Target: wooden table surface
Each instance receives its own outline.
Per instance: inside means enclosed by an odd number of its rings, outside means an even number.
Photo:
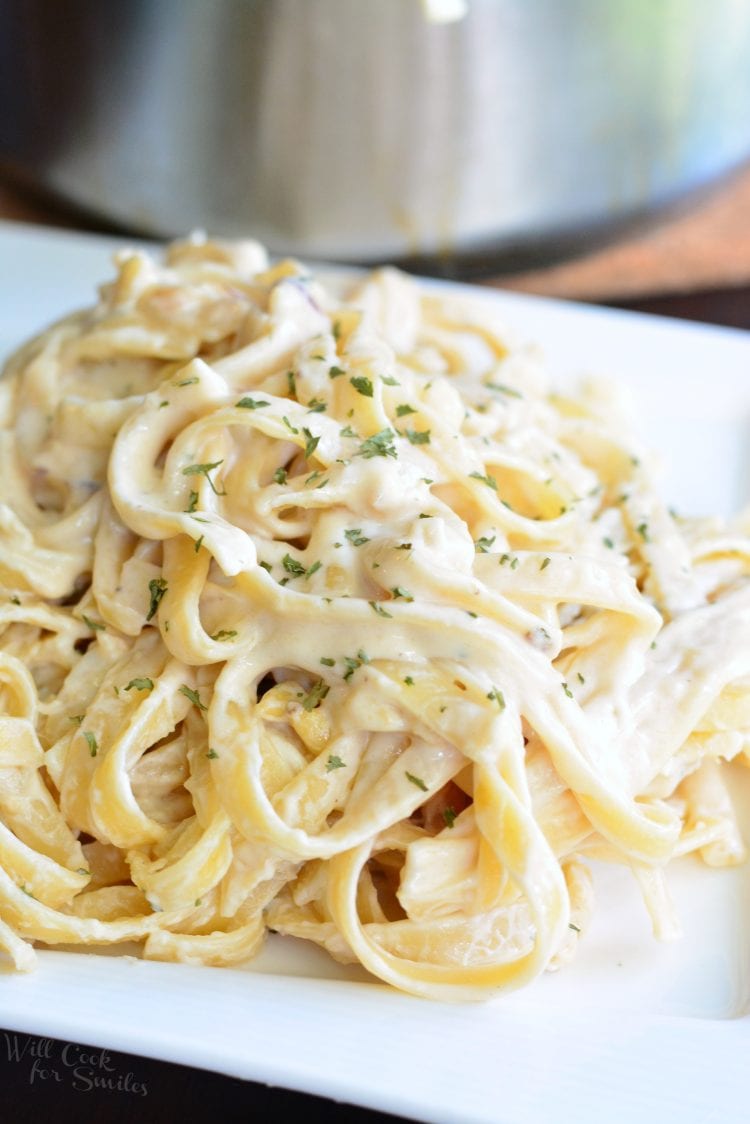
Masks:
[[[0,1031],[0,1121],[4,1124],[67,1124],[131,1124],[136,1121],[189,1124],[219,1119],[224,1123],[305,1119],[306,1124],[391,1124],[399,1118],[197,1070],[127,1055]],[[594,300],[614,306],[750,329],[750,174],[744,172],[721,191],[701,200],[692,215],[686,211],[628,243],[623,243],[554,269],[501,279],[512,288]],[[68,214],[0,186],[0,217],[70,226]],[[682,256],[674,262],[675,246],[683,243]]]

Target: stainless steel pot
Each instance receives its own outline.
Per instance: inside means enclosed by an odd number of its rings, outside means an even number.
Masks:
[[[496,256],[550,245],[653,209],[750,155],[750,4],[745,0],[469,0],[466,18],[446,24],[428,22],[420,0],[133,0],[118,4],[91,0],[0,0],[0,150],[6,162],[66,198],[139,231],[170,236],[200,225],[212,233],[256,235],[277,251],[347,261],[424,256]]]

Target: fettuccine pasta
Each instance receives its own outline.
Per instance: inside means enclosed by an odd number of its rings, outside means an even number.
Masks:
[[[34,966],[34,946],[141,944],[145,957],[221,966],[249,960],[270,931],[311,941],[408,993],[443,999],[474,999],[523,984],[571,956],[594,908],[589,859],[628,865],[639,883],[658,936],[678,930],[664,876],[669,859],[694,851],[716,866],[741,861],[745,853],[725,781],[726,762],[750,763],[750,519],[682,519],[669,512],[655,490],[651,460],[632,437],[611,394],[592,382],[574,395],[552,393],[536,352],[512,344],[490,301],[426,289],[392,270],[379,270],[341,297],[289,261],[271,266],[256,243],[212,243],[198,236],[169,248],[163,265],[141,252],[123,252],[96,306],[55,324],[11,357],[0,385],[0,953],[20,970]]]

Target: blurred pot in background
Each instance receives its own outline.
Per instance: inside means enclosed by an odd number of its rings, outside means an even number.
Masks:
[[[200,225],[215,234],[253,234],[278,252],[346,261],[417,259],[430,268],[459,269],[543,259],[663,205],[750,155],[750,3],[735,0],[470,0],[465,18],[449,23],[430,22],[419,0],[135,0],[116,5],[92,0],[0,0],[0,158],[18,174],[118,224],[146,234],[174,235]]]

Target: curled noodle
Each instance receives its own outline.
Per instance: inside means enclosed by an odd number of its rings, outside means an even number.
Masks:
[[[750,761],[750,540],[748,520],[675,519],[658,496],[651,464],[611,401],[592,385],[571,396],[552,393],[536,353],[511,342],[490,301],[427,291],[392,270],[377,271],[342,297],[289,260],[270,267],[260,246],[192,240],[171,246],[162,265],[140,252],[123,253],[96,306],[49,328],[10,359],[0,389],[0,581],[0,948],[21,971],[33,966],[33,945],[141,943],[147,958],[230,965],[253,957],[269,930],[316,943],[402,990],[439,999],[474,999],[519,986],[570,958],[594,908],[589,857],[633,868],[659,934],[674,933],[663,873],[670,858],[694,851],[716,866],[743,860],[745,852],[725,784],[725,763]]]

